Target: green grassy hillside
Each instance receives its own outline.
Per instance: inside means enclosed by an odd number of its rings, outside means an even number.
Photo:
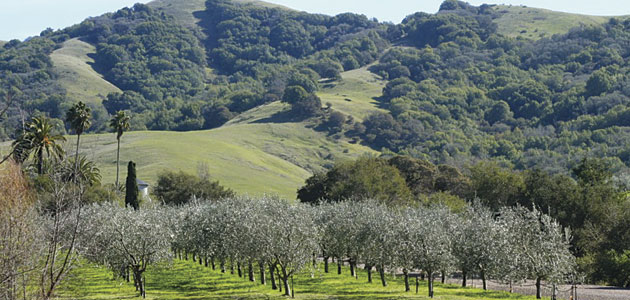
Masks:
[[[181,170],[194,173],[200,163],[207,164],[213,177],[239,193],[258,195],[266,193],[276,194],[291,199],[295,199],[296,191],[313,172],[323,171],[325,166],[334,162],[376,152],[364,146],[350,143],[344,139],[335,139],[324,132],[315,131],[311,122],[300,122],[284,119],[282,112],[287,108],[287,104],[275,102],[252,109],[244,113],[217,129],[191,132],[170,132],[150,131],[125,133],[121,145],[121,181],[126,173],[126,162],[133,159],[137,164],[139,178],[154,184],[161,170]],[[335,109],[359,119],[378,109],[373,98],[380,95],[385,82],[378,79],[365,68],[343,73],[342,80],[328,84],[320,93],[323,103],[330,101]],[[115,179],[116,140],[114,134],[87,134],[82,139],[81,150],[91,159],[96,161],[102,173],[104,183],[113,183]],[[74,148],[74,138],[69,137],[65,149],[71,153]]]
[[[269,281],[265,287],[257,282],[250,282],[228,272],[224,274],[217,270],[214,271],[191,261],[176,261],[168,268],[152,268],[147,271],[146,278],[147,299],[288,299],[279,292],[272,290]],[[383,287],[376,273],[372,284],[367,283],[367,271],[359,270],[357,280],[349,275],[349,270],[344,267],[344,274],[338,275],[334,271],[326,274],[321,266],[312,279],[310,273],[294,276],[295,299],[427,299],[427,281],[419,281],[419,293],[415,295],[415,285],[412,292],[404,292],[404,283],[401,276],[394,278],[388,275],[388,287]],[[128,299],[137,295],[132,283],[112,279],[112,272],[106,269],[87,265],[75,270],[58,293],[60,299]],[[436,299],[450,300],[511,299],[529,300],[535,297],[496,291],[488,291],[472,288],[464,288],[454,285],[444,285],[436,282],[434,290]],[[336,266],[332,264],[330,270],[336,270]]]
[[[174,17],[182,25],[195,28],[200,20],[195,14],[197,12],[201,12],[206,10],[205,0],[155,0],[148,3],[149,6],[160,11],[164,11],[165,13]],[[268,7],[276,7],[290,9],[283,6],[271,3],[255,0],[233,0],[234,2],[239,3],[258,5]]]
[[[72,39],[64,42],[63,47],[54,51],[50,56],[53,62],[56,72],[59,76],[58,80],[67,91],[67,97],[73,101],[82,101],[92,103],[100,103],[103,98],[108,94],[112,92],[121,92],[118,88],[107,81],[90,66],[94,60],[88,56],[96,51],[94,46],[77,39]]]
[[[195,17],[194,13],[200,11],[205,11],[206,7],[205,4],[206,0],[155,0],[147,4],[151,7],[158,10],[163,11],[167,14],[173,16],[181,24],[188,27],[196,27],[196,24],[201,20]]]
[[[386,111],[377,107],[376,98],[382,96],[382,90],[385,86],[386,82],[374,74],[368,71],[368,66],[362,68],[342,73],[342,80],[337,82],[328,83],[323,84],[324,87],[318,94],[324,104],[329,101],[332,105],[333,109],[337,110],[348,115],[352,115],[356,120],[361,120],[368,115],[376,111]]]
[[[567,33],[570,28],[582,25],[592,25],[606,23],[611,17],[597,16],[591,16],[559,12],[543,9],[520,6],[516,6],[496,5],[493,9],[501,16],[495,20],[498,26],[498,32],[505,35],[513,37],[521,36],[532,39],[538,39],[544,37],[549,37],[555,34]]]
[[[223,127],[211,130],[190,132],[129,132],[123,136],[121,145],[122,177],[126,174],[126,162],[133,159],[137,164],[139,178],[154,184],[160,171],[165,170],[181,170],[194,173],[201,162],[207,165],[212,176],[239,193],[255,195],[268,194],[276,194],[289,199],[295,199],[296,191],[313,172],[323,170],[323,166],[341,160],[375,152],[367,147],[329,138],[324,134],[308,128],[306,123],[275,123],[271,116],[284,108],[284,104],[272,103],[245,114],[242,118]],[[116,140],[114,134],[98,134],[83,136],[81,149],[88,157],[96,162],[101,170],[104,183],[112,183],[115,179]],[[74,138],[69,138],[65,148],[71,152],[74,146]]]

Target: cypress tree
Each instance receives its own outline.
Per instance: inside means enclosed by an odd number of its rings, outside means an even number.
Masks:
[[[139,193],[138,188],[136,180],[136,168],[135,170],[136,165],[134,162],[130,161],[128,165],[128,169],[126,181],[126,187],[125,202],[126,206],[130,206],[134,208],[134,210],[139,210],[139,205],[138,195]]]

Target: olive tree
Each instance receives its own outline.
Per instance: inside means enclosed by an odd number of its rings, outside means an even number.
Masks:
[[[570,251],[570,231],[562,227],[559,223],[549,216],[544,214],[535,208],[529,210],[522,207],[502,209],[500,219],[502,224],[513,237],[512,254],[521,257],[516,268],[529,277],[536,280],[537,298],[541,299],[541,284],[543,280],[555,284],[564,282],[569,276],[574,274],[576,264],[575,258]]]
[[[384,276],[385,268],[393,265],[396,253],[392,249],[392,245],[399,238],[394,230],[395,226],[399,221],[387,206],[371,201],[367,201],[360,206],[360,211],[357,215],[360,219],[360,225],[357,236],[360,251],[359,260],[364,264],[368,277],[368,282],[372,283],[372,268],[376,267],[381,277],[382,284],[387,285]],[[408,280],[406,280],[407,288],[408,291]]]
[[[407,232],[407,244],[399,250],[413,255],[413,265],[427,274],[428,278],[428,295],[432,298],[434,293],[433,288],[434,275],[439,271],[443,272],[450,269],[454,262],[454,258],[452,254],[452,241],[450,230],[453,223],[453,216],[447,208],[443,207],[410,209],[403,214],[403,220],[406,222],[404,226],[408,227]]]
[[[172,259],[171,244],[174,235],[168,222],[169,218],[165,218],[166,212],[161,209],[146,209],[141,211],[121,207],[107,203],[102,205],[95,205],[86,211],[86,224],[92,224],[91,226],[87,226],[83,232],[83,239],[84,243],[82,248],[86,257],[94,261],[112,266],[119,265],[127,265],[131,267],[136,288],[142,297],[146,297],[144,273],[149,265],[162,261],[166,261]]]
[[[307,206],[301,204],[297,206],[281,200],[270,201],[267,209],[273,226],[271,232],[267,232],[273,238],[273,246],[271,250],[274,265],[279,269],[279,277],[283,284],[285,296],[292,295],[289,280],[294,274],[311,265],[313,253],[319,253],[319,231]]]
[[[453,254],[456,258],[457,266],[462,272],[462,286],[467,287],[467,277],[469,274],[476,273],[480,275],[482,280],[484,290],[487,289],[486,281],[488,275],[492,275],[499,266],[497,264],[497,258],[502,248],[500,245],[504,238],[497,222],[495,222],[493,212],[489,209],[477,203],[467,208],[465,212],[458,216],[458,220],[455,224],[455,241],[453,244]]]

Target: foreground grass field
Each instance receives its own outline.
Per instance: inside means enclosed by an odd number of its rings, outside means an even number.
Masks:
[[[189,261],[174,261],[170,268],[152,268],[146,274],[147,299],[287,299],[279,293],[271,289],[270,282],[266,286],[250,282],[243,278],[227,273],[223,274]],[[335,273],[336,268],[333,264],[328,275],[320,269],[312,279],[310,274],[302,274],[295,277],[295,298],[302,299],[428,299],[426,282],[421,281],[418,296],[414,291],[405,293],[402,277],[390,278],[388,287],[382,287],[376,275],[372,284],[367,284],[367,274],[363,271],[359,272],[359,279],[350,277],[348,268],[344,267],[342,276]],[[133,284],[118,280],[112,280],[112,272],[106,269],[89,265],[85,265],[75,270],[59,292],[60,299],[130,299],[137,296]],[[443,285],[436,283],[434,299],[455,300],[495,299],[520,299],[524,300],[535,299],[534,297],[470,288],[461,288],[455,285]]]

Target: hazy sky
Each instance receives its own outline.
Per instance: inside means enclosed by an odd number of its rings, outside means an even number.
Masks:
[[[21,39],[38,34],[47,27],[57,29],[66,27],[80,22],[90,16],[95,16],[121,8],[139,2],[146,3],[150,0],[0,0],[0,40]],[[266,1],[284,5],[295,9],[332,15],[343,12],[354,12],[377,18],[382,21],[400,22],[406,15],[419,11],[423,11],[432,13],[436,12],[442,0],[268,0]],[[596,15],[623,15],[630,14],[630,1],[626,0],[504,0],[497,1],[489,0],[468,0],[470,4],[479,5],[484,3],[524,5],[568,12]]]

